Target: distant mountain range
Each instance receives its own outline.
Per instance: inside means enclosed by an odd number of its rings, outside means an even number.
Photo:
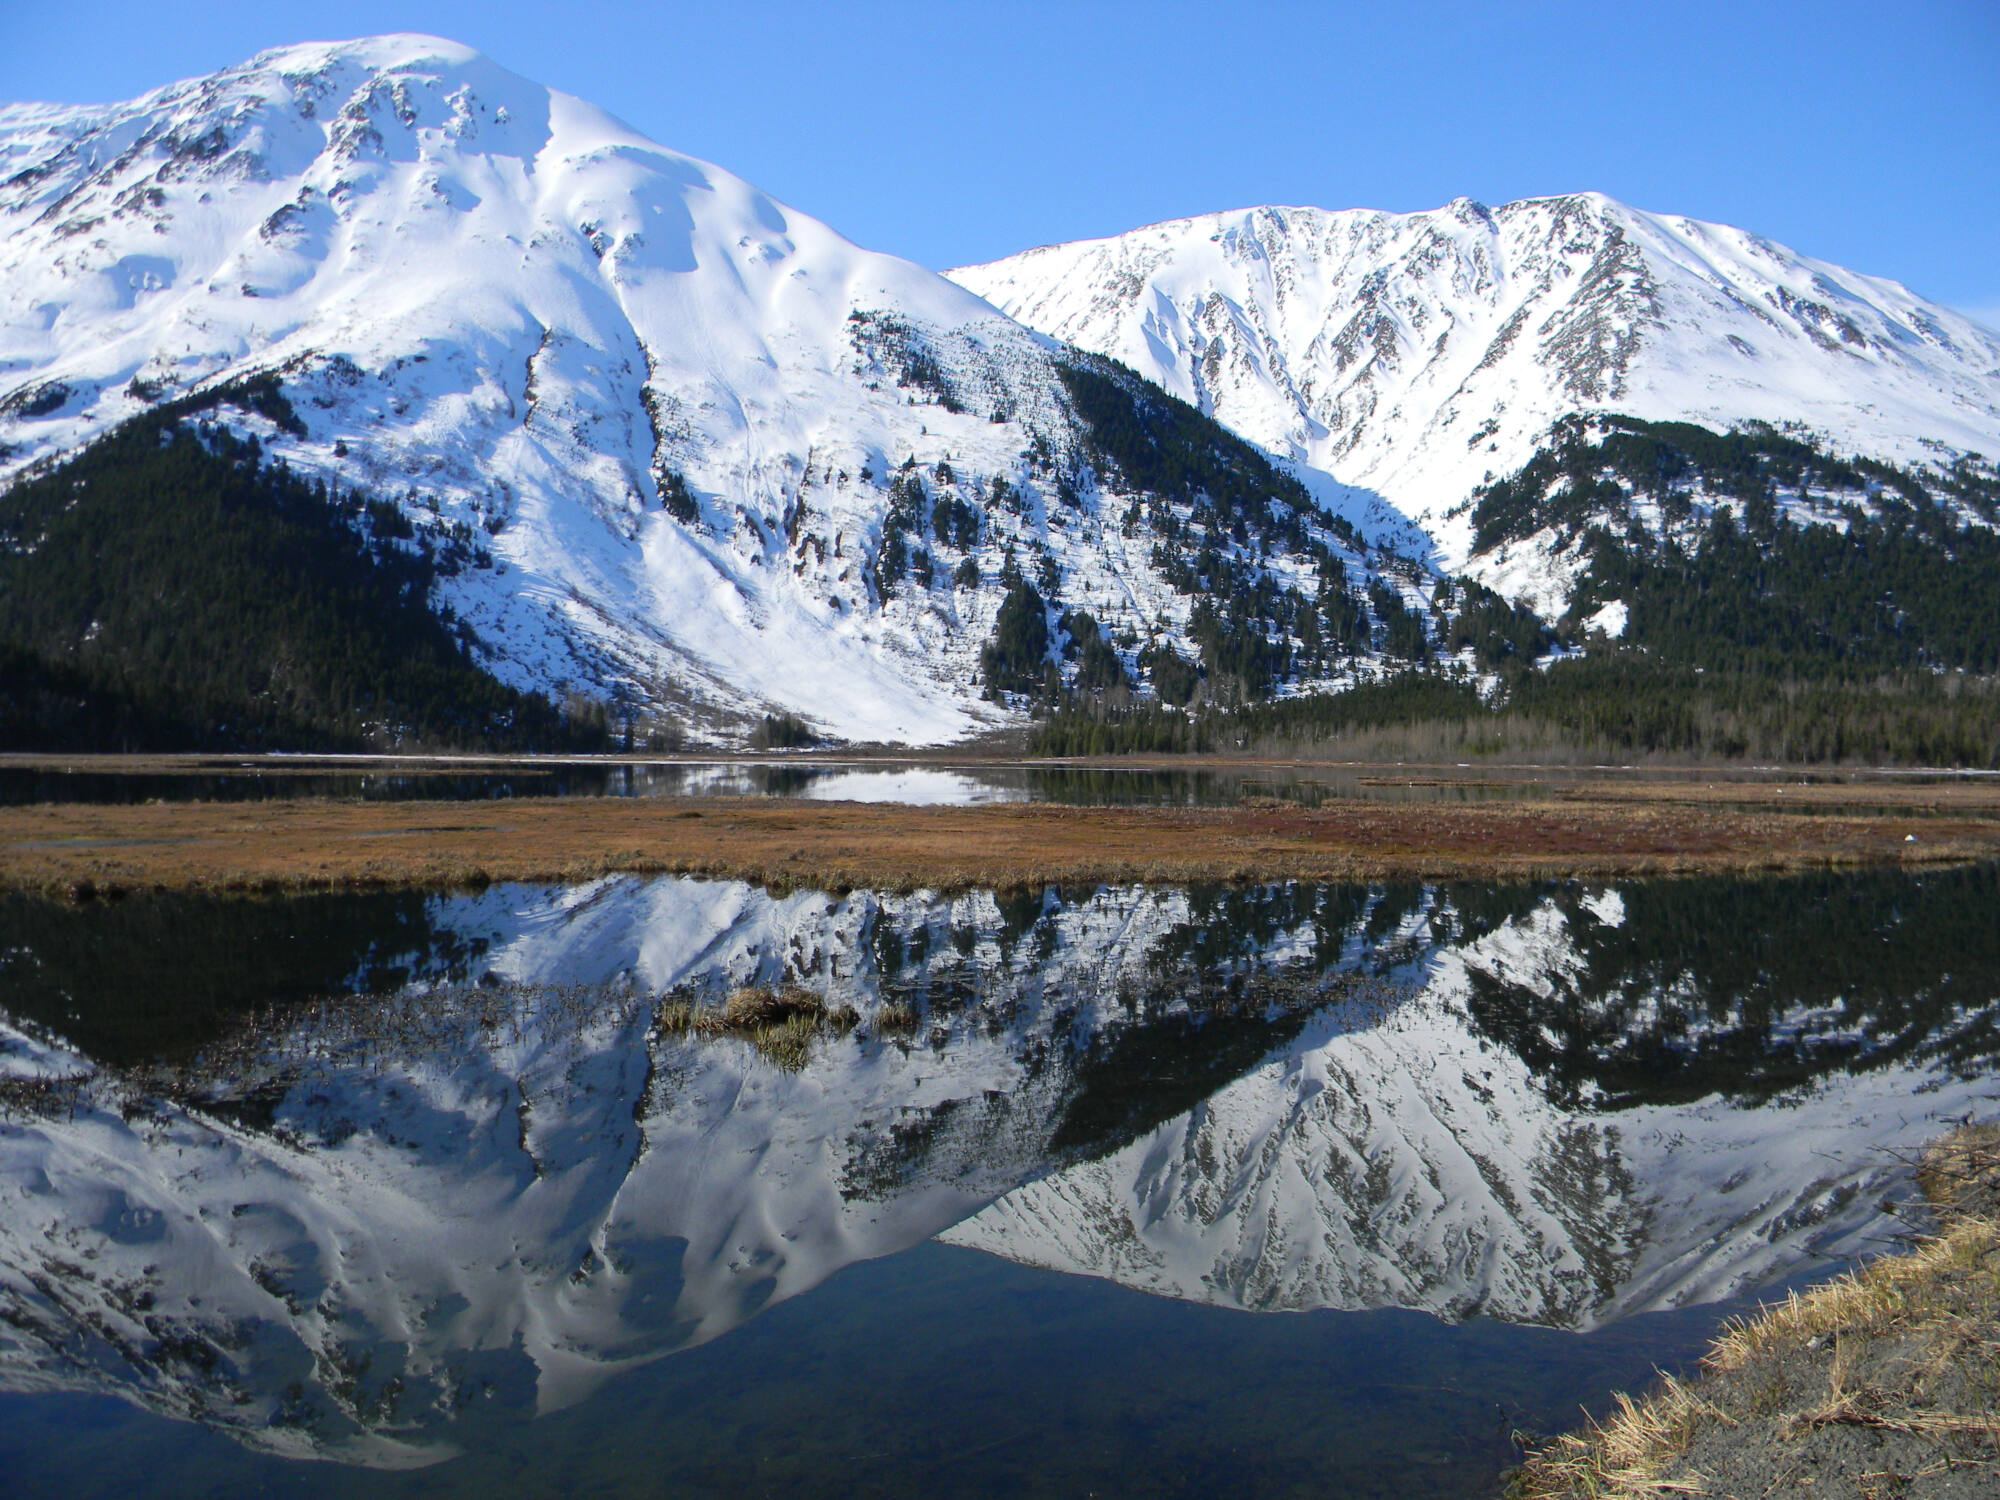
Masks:
[[[1022,709],[1068,698],[1224,702],[1341,686],[1417,660],[1484,666],[1466,642],[1464,574],[1579,642],[1647,618],[1581,544],[1593,526],[1670,542],[1745,500],[1701,464],[1599,484],[1592,504],[1492,518],[1490,491],[1556,448],[1667,420],[1715,432],[1760,421],[1813,456],[1760,448],[1763,485],[1792,519],[1882,520],[1882,495],[1948,528],[1993,530],[2000,429],[2000,338],[1896,285],[1809,260],[1737,230],[1641,213],[1592,195],[1405,215],[1266,208],[1175,222],[940,275],[858,246],[720,169],[656,146],[600,111],[436,38],[397,36],[284,49],[118,106],[0,108],[0,486],[0,738],[217,742],[568,741],[626,727],[657,742],[766,736],[936,743],[1021,721]],[[184,691],[154,623],[117,602],[151,596],[117,562],[160,482],[148,466],[177,434],[239,470],[237,519],[284,510],[263,475],[327,488],[335,523],[419,569],[414,589],[461,655],[417,684],[323,658],[334,617],[219,619],[157,595],[181,655],[241,657],[241,678]],[[276,595],[297,587],[202,524],[174,524],[206,599]],[[86,473],[57,468],[118,429],[151,437]],[[1942,644],[1904,607],[1928,665],[1979,665]]]

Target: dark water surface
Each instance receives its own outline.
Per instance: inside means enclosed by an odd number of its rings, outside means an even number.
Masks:
[[[1272,1495],[1413,1496],[1492,1493],[1497,1470],[1519,1460],[1513,1433],[1569,1427],[1610,1388],[1632,1389],[1695,1360],[1727,1307],[1647,1314],[1587,1335],[1479,1321],[1453,1326],[1411,1311],[1319,1312],[1260,1318],[1158,1299],[1101,1281],[1053,1275],[952,1246],[925,1242],[897,1257],[848,1266],[806,1298],[779,1305],[732,1336],[608,1383],[595,1402],[525,1423],[486,1424],[463,1457],[431,1468],[389,1475],[261,1457],[196,1424],[165,1424],[123,1401],[0,1395],[0,1460],[17,1494],[133,1494],[469,1496],[624,1493],[711,1495]]]
[[[968,763],[796,760],[637,763],[537,760],[497,765],[453,762],[199,758],[172,768],[138,771],[0,764],[0,804],[309,800],[409,801],[568,797],[661,798],[730,796],[957,805],[1040,802],[1085,806],[1234,806],[1259,798],[1316,806],[1343,801],[1458,804],[1546,799],[1579,782],[1716,781],[1715,773],[1667,769],[1437,766],[1114,766],[1019,762]],[[1936,809],[1879,800],[1873,787],[1959,784],[1978,773],[1758,772],[1752,767],[1719,778],[1744,782],[1746,797],[1710,804],[1779,812],[1922,816]],[[1848,789],[1836,807],[1817,801],[1790,808],[1784,800],[1749,793],[1794,782],[1834,783]]]
[[[1126,769],[1023,764],[947,765],[924,763],[807,761],[617,764],[544,762],[497,769],[469,769],[399,763],[370,768],[329,764],[205,761],[196,769],[137,772],[0,766],[0,805],[72,802],[127,804],[151,801],[233,801],[339,799],[378,801],[505,799],[515,797],[635,797],[760,796],[963,805],[1003,802],[1050,802],[1077,805],[1236,805],[1248,798],[1268,797],[1314,805],[1337,799],[1473,802],[1547,795],[1540,785],[1512,780],[1347,769]]]
[[[0,1470],[7,1495],[352,1494],[1493,1494],[1519,1431],[1552,1431],[1693,1358],[1727,1315],[1896,1243],[1880,1201],[1908,1193],[1902,1158],[1955,1119],[2000,1113],[2000,868],[1932,872],[1582,885],[1110,887],[1009,895],[772,894],[729,881],[610,879],[579,887],[253,899],[145,897],[79,906],[0,897]],[[705,1035],[687,1027],[744,986],[795,990],[850,1016]]]

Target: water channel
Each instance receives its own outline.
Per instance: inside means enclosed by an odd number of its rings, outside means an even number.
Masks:
[[[1030,802],[1094,805],[1226,806],[1263,796],[1314,805],[1337,799],[1472,802],[1546,795],[1546,788],[1529,779],[1341,767],[1117,768],[1012,762],[984,763],[860,762],[813,759],[638,763],[591,761],[492,765],[412,762],[228,760],[204,758],[190,764],[141,772],[0,764],[0,806],[55,802],[250,801],[336,798],[367,801],[482,800],[521,797],[779,797],[883,803],[971,805]]]

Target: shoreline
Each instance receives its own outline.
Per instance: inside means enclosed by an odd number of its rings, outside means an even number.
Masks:
[[[1535,1448],[1506,1485],[1507,1500],[1633,1500],[1665,1494],[1752,1495],[1801,1492],[1866,1500],[1889,1495],[1942,1500],[1993,1494],[2000,1485],[2000,1125],[1964,1126],[1930,1145],[1917,1165],[1917,1183],[1937,1223],[1916,1245],[1772,1306],[1723,1332],[1688,1381],[1667,1377],[1638,1401],[1621,1393],[1610,1417]]]
[[[1187,883],[1274,880],[1529,879],[1784,872],[1847,867],[1927,867],[2000,857],[2000,787],[1856,789],[1673,785],[1576,786],[1553,798],[1455,804],[1344,799],[1312,807],[1264,799],[1226,808],[1073,806],[1051,803],[921,806],[758,797],[565,798],[384,802],[314,800],[37,804],[0,807],[0,889],[79,897],[142,890],[280,891],[387,887],[458,888],[517,881],[576,881],[615,873],[704,875],[784,888],[1009,889],[1048,883]]]
[[[836,768],[902,765],[971,770],[1037,770],[1259,772],[1290,769],[1303,775],[1369,773],[1475,782],[1562,782],[1612,778],[1662,784],[1697,781],[1763,786],[1778,777],[1810,785],[1907,785],[1931,782],[2000,788],[2000,770],[1970,767],[1731,761],[1648,761],[1589,763],[1521,761],[1420,761],[1211,753],[1045,756],[962,746],[932,747],[858,746],[839,749],[640,751],[550,753],[350,751],[274,752],[187,751],[82,752],[0,751],[0,771],[129,774],[331,773],[377,769],[418,774],[529,772],[584,768],[631,769],[726,765]]]

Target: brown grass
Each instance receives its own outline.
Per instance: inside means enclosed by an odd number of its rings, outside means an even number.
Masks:
[[[883,1003],[876,1012],[875,1025],[883,1035],[907,1034],[915,1031],[919,1019],[916,1010],[908,1003],[892,1001]]]
[[[1224,809],[1073,807],[1039,804],[956,808],[747,799],[566,799],[433,803],[285,802],[0,807],[0,887],[78,895],[148,888],[267,890],[379,886],[464,887],[505,880],[573,881],[615,872],[680,873],[744,879],[777,887],[955,889],[1061,882],[1606,876],[1950,863],[2000,854],[2000,818],[1972,809],[1923,815],[1767,812],[1620,787],[1574,787],[1562,799],[1470,805],[1338,802],[1312,809],[1275,801]]]
[[[858,1023],[857,1013],[848,1006],[829,1007],[819,994],[796,984],[777,988],[752,984],[732,990],[720,1007],[705,1007],[685,996],[663,999],[656,1010],[654,1024],[656,1032],[703,1038],[734,1036],[749,1041],[767,1060],[788,1071],[800,1071],[809,1062],[813,1046],[823,1034],[851,1032]],[[878,1021],[878,1030],[892,1030]]]
[[[789,985],[777,990],[762,986],[749,986],[736,989],[726,999],[722,1009],[722,1020],[726,1026],[739,1028],[775,1024],[796,1017],[804,1017],[816,1021],[826,1013],[826,1006],[819,995],[800,986]]]
[[[1753,1468],[1772,1467],[1775,1486],[1786,1471],[1771,1455],[1788,1453],[1827,1429],[1858,1428],[1904,1441],[1877,1461],[1879,1470],[1854,1476],[1856,1489],[1869,1493],[1868,1479],[2000,1466],[2000,1363],[2000,1221],[1990,1214],[2000,1177],[2000,1128],[1961,1129],[1929,1148],[1918,1179],[1940,1216],[1940,1231],[1906,1254],[1886,1257],[1731,1326],[1713,1343],[1694,1382],[1666,1379],[1641,1401],[1619,1394],[1611,1416],[1534,1452],[1507,1489],[1513,1500],[1634,1500],[1663,1494],[1731,1494],[1730,1455],[1749,1451]],[[1820,1491],[1830,1493],[1841,1475],[1830,1466],[1818,1471]]]
[[[1720,806],[1794,811],[1800,810],[1850,812],[1859,809],[1951,815],[1977,819],[2000,818],[2000,778],[1934,780],[1872,777],[1855,779],[1775,780],[1706,779],[1592,780],[1566,784],[1557,780],[1551,791],[1560,800],[1579,799],[1593,802]]]

